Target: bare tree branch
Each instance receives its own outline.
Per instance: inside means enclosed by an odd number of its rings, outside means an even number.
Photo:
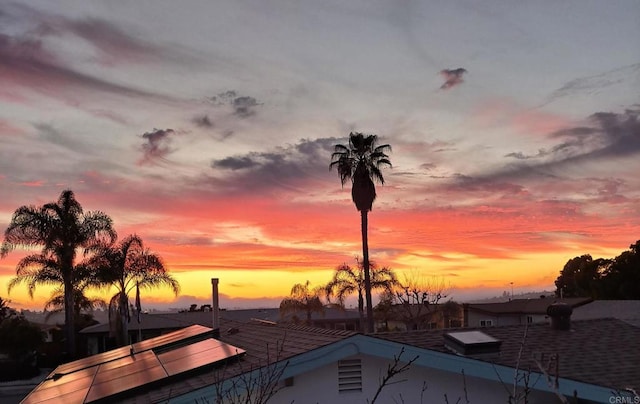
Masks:
[[[412,363],[416,361],[420,356],[416,356],[407,362],[403,363],[401,362],[401,358],[404,352],[404,347],[402,347],[399,354],[396,357],[394,354],[394,359],[393,364],[389,364],[387,368],[387,373],[381,380],[377,390],[371,402],[367,401],[370,404],[374,404],[382,391],[387,385],[394,384],[389,381],[396,376],[410,369]]]

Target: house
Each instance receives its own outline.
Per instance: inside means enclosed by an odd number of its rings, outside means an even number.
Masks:
[[[443,303],[430,305],[412,304],[396,304],[385,306],[378,305],[374,310],[374,314],[376,321],[376,329],[380,331],[401,331],[431,329],[454,328],[462,326],[462,306],[454,301],[448,301]]]
[[[514,299],[506,302],[492,303],[467,303],[463,304],[464,327],[482,327],[537,323],[549,321],[546,313],[547,307],[553,303],[558,302],[566,303],[574,309],[591,302],[594,299],[588,298],[567,298],[561,299],[553,297],[548,297],[542,296],[538,299]]]
[[[467,398],[474,403],[508,402],[515,379],[518,395],[526,390],[528,403],[554,403],[558,394],[572,398],[574,403],[633,402],[630,390],[640,391],[640,328],[617,319],[605,319],[528,324],[469,329],[412,331],[364,335],[352,331],[323,329],[261,320],[242,322],[220,318],[214,305],[211,320],[212,328],[194,325],[121,348],[59,366],[25,398],[24,403],[40,403],[52,399],[71,404],[77,402],[182,403],[231,402],[248,394],[272,396],[270,403],[367,403],[379,393],[378,402],[453,402]],[[390,368],[393,378],[385,383]]]
[[[640,327],[640,300],[596,300],[587,304],[574,308],[572,315],[572,319],[577,320],[582,320],[604,318],[616,318],[636,326]]]
[[[196,325],[158,337],[60,366],[25,398],[24,403],[43,403],[52,398],[70,404],[78,402],[169,403],[216,403],[218,395],[256,393],[261,390],[274,392],[272,403],[365,403],[374,397],[387,370],[399,358],[398,367],[412,360],[410,366],[382,389],[378,402],[445,403],[445,393],[450,403],[467,396],[472,403],[489,403],[506,402],[517,372],[520,393],[526,383],[530,391],[527,398],[530,403],[557,403],[556,393],[575,398],[575,403],[608,403],[617,397],[629,398],[628,389],[640,390],[640,329],[617,319],[573,321],[570,330],[558,330],[545,323],[476,329],[432,330],[366,335],[353,332],[265,322],[239,322],[222,319],[218,330]],[[557,393],[552,387],[557,380]]]
[[[129,336],[132,343],[155,337],[193,325],[212,326],[212,311],[206,310],[193,310],[174,313],[156,313],[152,314],[140,313],[140,322],[134,317],[128,325]],[[312,326],[319,328],[342,330],[358,330],[360,321],[357,310],[344,310],[333,308],[327,308],[324,313],[312,313]],[[262,309],[222,310],[218,313],[222,319],[241,322],[257,321],[274,322],[292,322],[291,316],[281,320],[279,310],[274,308]],[[87,353],[92,354],[100,353],[115,347],[115,341],[109,337],[109,324],[102,323],[80,330],[81,335],[87,339]]]

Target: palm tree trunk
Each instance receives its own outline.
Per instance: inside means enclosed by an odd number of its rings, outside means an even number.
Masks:
[[[74,309],[74,288],[71,279],[71,274],[69,273],[64,280],[64,295],[65,317],[65,341],[64,348],[67,355],[66,360],[74,360],[76,355],[75,332]]]
[[[129,324],[128,317],[128,300],[126,294],[122,293],[120,297],[120,314],[121,330],[119,346],[123,346],[128,345],[129,341],[128,328],[128,322]]]
[[[360,332],[364,332],[365,327],[364,306],[364,300],[361,289],[358,292],[358,305],[359,319],[360,321],[359,326],[359,330]]]
[[[362,241],[363,255],[365,290],[367,321],[367,333],[374,333],[374,325],[372,301],[370,272],[368,248],[368,211],[364,209],[360,211],[361,213],[361,225]]]

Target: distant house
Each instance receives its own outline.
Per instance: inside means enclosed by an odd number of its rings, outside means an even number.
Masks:
[[[204,305],[202,310],[198,309],[174,313],[157,313],[151,314],[141,313],[139,324],[134,315],[128,325],[130,340],[133,343],[162,335],[193,325],[212,326],[212,312],[209,305]],[[323,313],[312,313],[312,326],[319,328],[341,330],[358,330],[360,320],[357,310],[344,310],[329,308]],[[221,310],[219,315],[223,319],[242,322],[256,321],[271,322],[293,322],[292,317],[280,318],[278,308],[267,308],[265,309]],[[103,323],[81,329],[81,335],[87,338],[87,353],[92,354],[100,353],[115,347],[115,341],[109,337],[109,324]]]
[[[542,297],[538,299],[516,299],[505,302],[495,303],[467,303],[463,304],[464,327],[483,327],[513,325],[530,324],[543,322],[547,322],[548,318],[546,312],[548,306],[556,302],[562,302],[567,304],[574,308],[584,305],[594,300],[590,298],[570,298],[560,299],[552,297]]]
[[[397,304],[391,305],[385,308],[377,306],[374,315],[376,319],[376,329],[380,331],[402,331],[436,329],[462,327],[463,322],[462,309],[462,305],[452,301],[427,306],[416,304]]]
[[[225,392],[242,395],[253,389],[274,389],[275,394],[269,403],[365,403],[373,398],[387,369],[399,356],[400,364],[413,360],[409,368],[382,389],[378,403],[404,402],[409,403],[432,402],[455,402],[468,396],[469,402],[491,404],[507,402],[515,375],[519,385],[516,392],[523,392],[526,383],[529,403],[555,403],[557,393],[570,398],[572,403],[610,403],[618,397],[630,398],[629,389],[640,389],[640,329],[617,319],[574,321],[570,330],[558,330],[544,323],[466,330],[440,330],[364,335],[353,332],[260,322],[240,322],[222,319],[218,330],[195,325],[129,346],[59,366],[25,398],[24,403],[42,403],[53,398],[67,404],[88,402],[157,403],[214,403]]]

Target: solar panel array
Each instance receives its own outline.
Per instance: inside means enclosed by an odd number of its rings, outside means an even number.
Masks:
[[[66,404],[83,403],[111,399],[130,390],[149,387],[166,379],[198,369],[215,366],[244,354],[244,350],[211,338],[211,328],[194,325],[184,329],[146,340],[138,343],[59,366],[54,372],[31,392],[22,402],[28,404],[62,402]]]

